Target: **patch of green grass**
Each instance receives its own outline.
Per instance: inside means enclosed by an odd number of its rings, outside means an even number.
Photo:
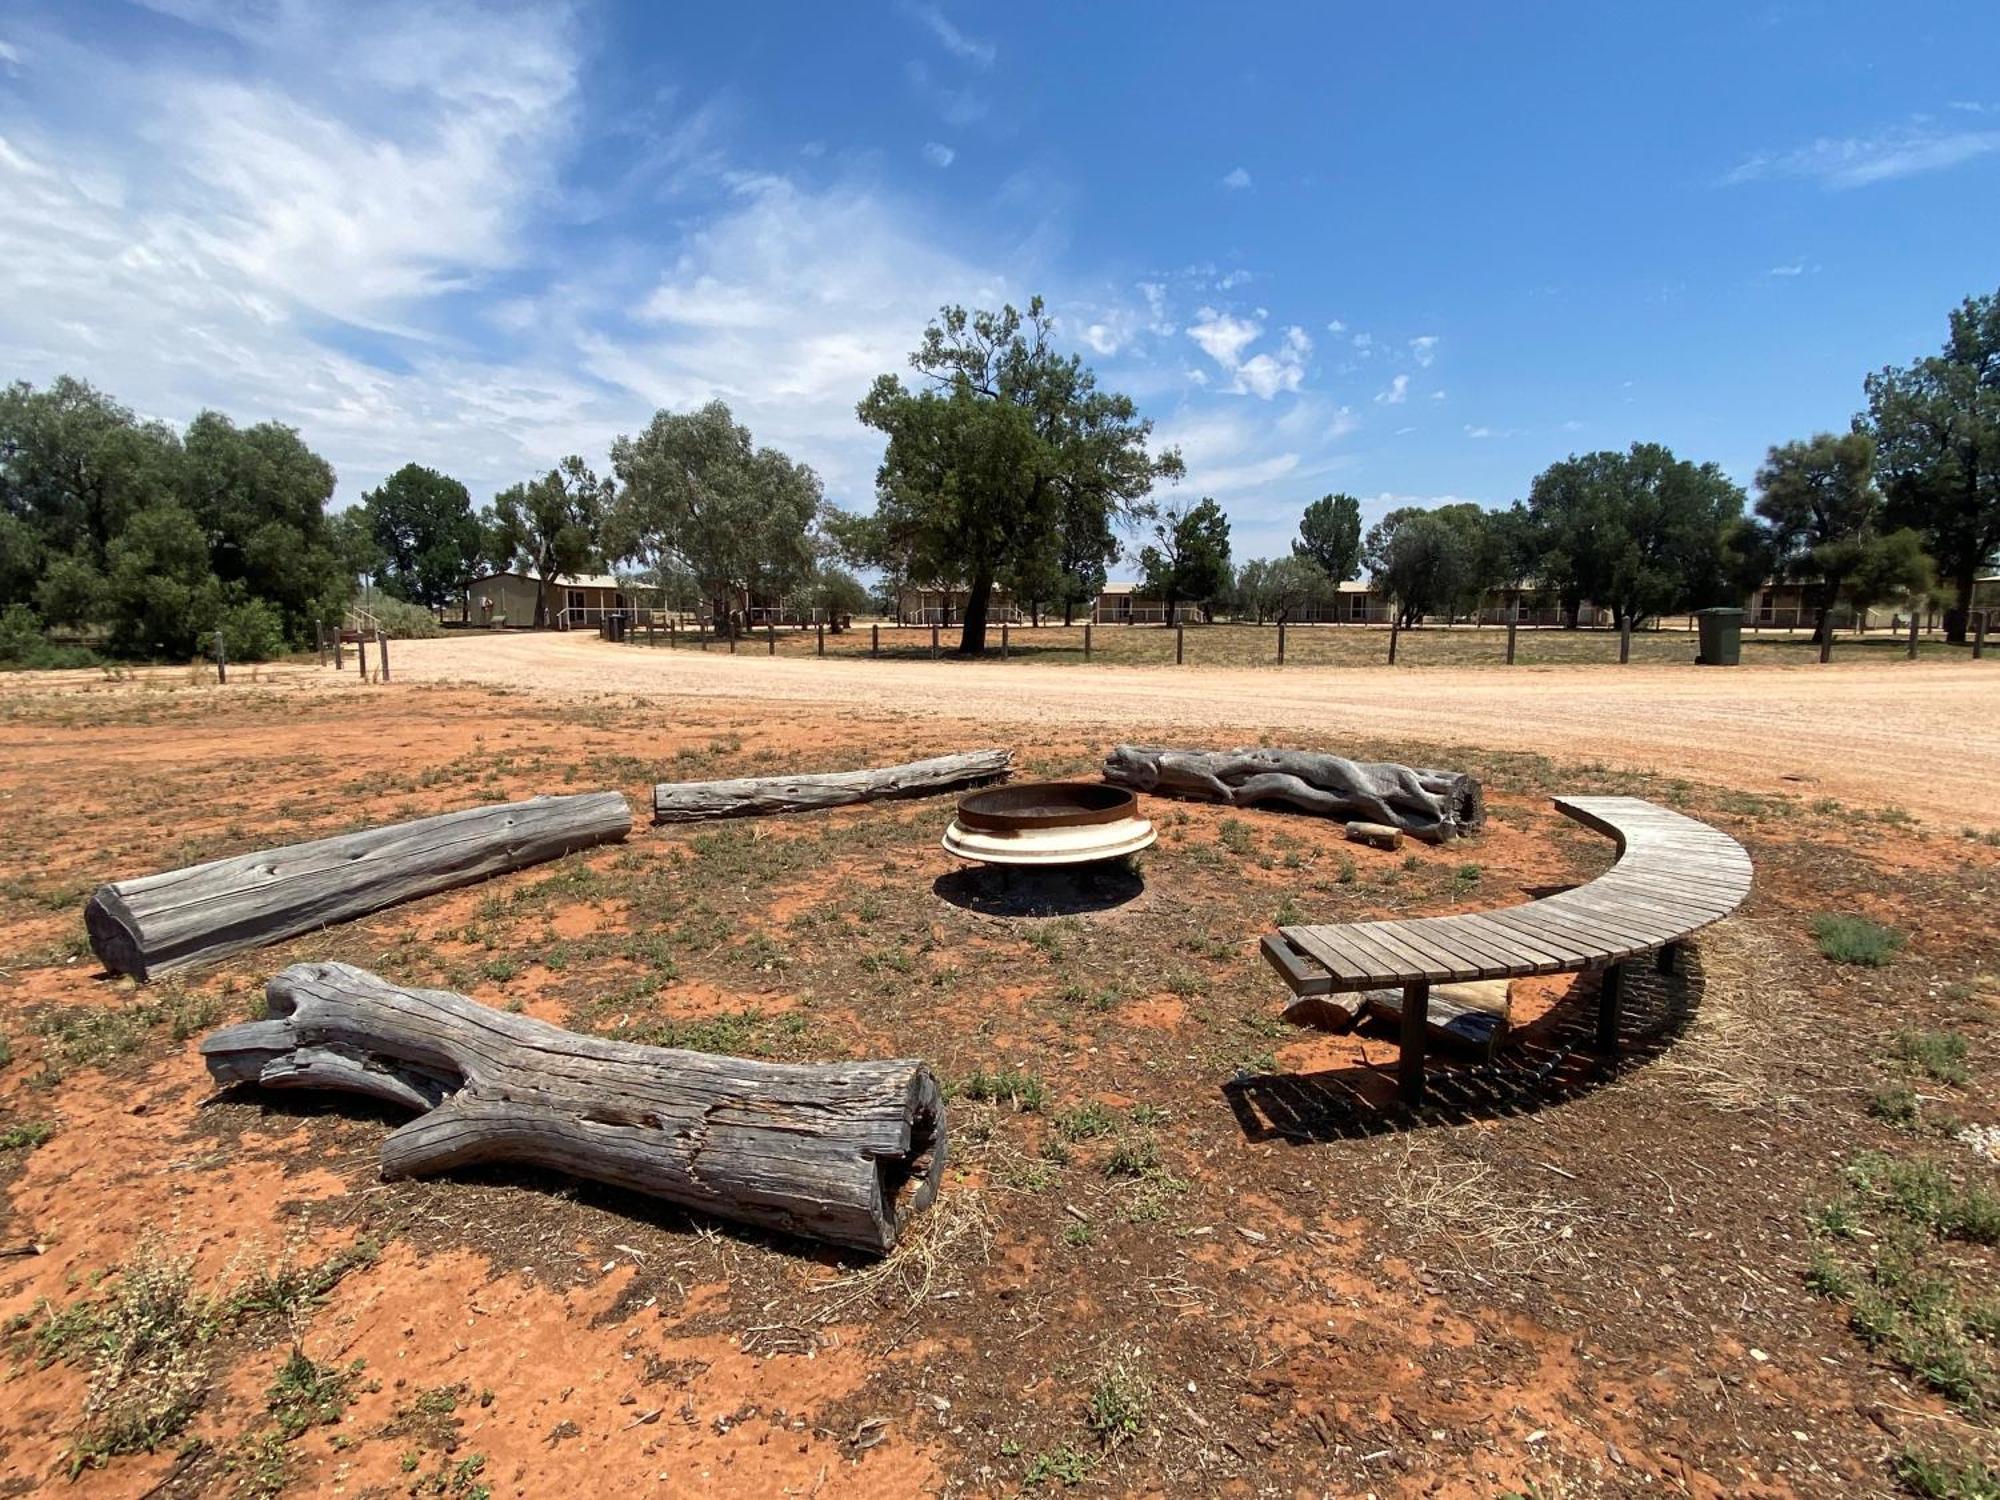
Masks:
[[[1884,967],[1905,944],[1906,937],[1897,930],[1857,916],[1842,914],[1820,914],[1813,919],[1811,929],[1823,956],[1833,963],[1871,967]]]
[[[1906,1447],[1893,1461],[1894,1478],[1907,1492],[1926,1500],[2000,1500],[2000,1472],[1970,1453],[1947,1457],[1937,1457]]]
[[[1240,858],[1248,858],[1256,852],[1256,845],[1253,830],[1246,822],[1233,817],[1224,817],[1217,827],[1217,841]]]
[[[289,1246],[276,1260],[258,1268],[229,1296],[228,1311],[239,1316],[277,1316],[294,1321],[319,1304],[349,1272],[374,1265],[379,1256],[379,1246],[372,1240],[364,1239],[312,1267],[299,1264]]]
[[[1933,1080],[1955,1087],[1963,1087],[1970,1082],[1971,1075],[1967,1063],[1968,1044],[1965,1036],[1953,1031],[1926,1031],[1905,1028],[1897,1034],[1891,1051],[1898,1060],[1913,1064]]]
[[[1006,1103],[1022,1113],[1040,1112],[1047,1101],[1047,1087],[1040,1075],[1015,1069],[1010,1066],[1002,1066],[991,1071],[977,1070],[960,1081],[955,1090],[961,1097],[982,1102]]]
[[[1102,1373],[1093,1385],[1086,1399],[1086,1420],[1091,1431],[1107,1449],[1112,1449],[1143,1432],[1151,1397],[1150,1388],[1143,1375],[1123,1365],[1114,1365]]]
[[[1080,1141],[1110,1134],[1116,1129],[1116,1122],[1110,1111],[1100,1102],[1093,1100],[1055,1116],[1054,1125],[1057,1132],[1066,1141]]]
[[[37,1120],[17,1122],[0,1129],[0,1150],[34,1149],[43,1144],[55,1134],[56,1128],[52,1122]]]
[[[1023,1474],[1023,1487],[1034,1488],[1053,1481],[1067,1488],[1075,1487],[1088,1479],[1095,1462],[1093,1456],[1064,1443],[1038,1455]]]
[[[606,1034],[616,1040],[707,1053],[754,1057],[766,1049],[756,1030],[763,1018],[759,1011],[747,1010],[693,1019],[662,1017],[632,1018],[612,1027]]]
[[[1150,1135],[1142,1134],[1124,1138],[1118,1141],[1104,1159],[1102,1169],[1106,1177],[1139,1179],[1159,1168],[1159,1155],[1157,1145]]]
[[[79,1068],[105,1067],[141,1049],[156,1029],[164,1026],[176,1044],[216,1025],[224,1011],[223,1001],[218,997],[192,994],[167,986],[158,991],[140,994],[114,1007],[85,1006],[50,1008],[38,1014],[33,1025],[43,1042],[44,1067],[36,1081],[47,1087]]]
[[[1888,1123],[1905,1127],[1914,1125],[1920,1116],[1920,1105],[1915,1090],[1906,1084],[1897,1083],[1878,1088],[1869,1099],[1868,1110],[1871,1115]]]
[[[336,1423],[354,1399],[353,1388],[366,1364],[359,1358],[345,1368],[315,1362],[296,1343],[266,1393],[267,1407],[284,1442],[295,1439],[311,1427]]]
[[[1096,1234],[1094,1227],[1087,1222],[1071,1222],[1065,1226],[1060,1236],[1061,1242],[1066,1245],[1075,1248],[1085,1247],[1095,1242]]]

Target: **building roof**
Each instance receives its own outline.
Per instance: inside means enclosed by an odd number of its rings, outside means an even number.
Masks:
[[[1107,581],[1100,590],[1100,595],[1107,595],[1114,596],[1135,594],[1139,592],[1141,585],[1135,582],[1125,581]]]
[[[601,573],[560,574],[554,581],[563,586],[569,587],[620,590],[623,586],[613,575]],[[469,582],[476,583],[487,578],[506,576],[515,577],[538,583],[542,581],[539,571],[531,568],[495,570],[477,575]]]
[[[1337,584],[1336,592],[1342,594],[1366,594],[1376,592],[1376,587],[1373,583],[1363,580],[1343,580]]]

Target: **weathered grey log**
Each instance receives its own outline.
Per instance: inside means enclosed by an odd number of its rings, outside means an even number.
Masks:
[[[217,1083],[356,1092],[423,1113],[384,1139],[380,1169],[391,1180],[481,1163],[528,1163],[656,1196],[720,1217],[877,1253],[892,1248],[903,1225],[933,1199],[945,1164],[947,1134],[943,1099],[926,1064],[912,1059],[795,1066],[621,1042],[572,1033],[526,1016],[494,1010],[455,992],[401,988],[350,965],[291,965],[266,986],[269,1019],[220,1029],[200,1044]]]
[[[632,814],[622,794],[608,791],[481,807],[257,852],[101,886],[88,900],[84,916],[93,950],[108,969],[146,980],[158,974],[345,921],[412,898],[461,885],[628,835]]]
[[[890,798],[920,796],[1002,779],[1010,772],[1012,751],[1004,749],[987,749],[937,757],[901,765],[847,772],[657,784],[654,791],[655,822],[677,823],[817,809]]]
[[[1329,753],[1247,746],[1226,751],[1179,750],[1129,744],[1116,746],[1104,762],[1104,780],[1145,792],[1222,802],[1238,806],[1275,801],[1317,815],[1385,824],[1432,843],[1446,842],[1480,828],[1485,817],[1479,780],[1466,773],[1352,761]]]

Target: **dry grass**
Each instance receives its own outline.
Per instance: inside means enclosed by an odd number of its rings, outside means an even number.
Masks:
[[[1705,931],[1700,940],[1704,983],[1702,998],[1684,1033],[1643,1071],[1637,1082],[1679,1100],[1693,1098],[1721,1112],[1768,1110],[1797,1114],[1807,1103],[1803,1095],[1778,1089],[1769,1060],[1777,1055],[1797,1062],[1788,1043],[1806,1035],[1806,995],[1783,981],[1773,958],[1772,937],[1754,919],[1740,918]]]
[[[1460,1269],[1488,1274],[1521,1275],[1549,1266],[1575,1266],[1582,1258],[1579,1234],[1588,1210],[1583,1204],[1538,1193],[1489,1164],[1474,1160],[1441,1162],[1430,1145],[1409,1139],[1384,1201],[1390,1218],[1424,1243],[1434,1255],[1457,1262]]]
[[[813,1289],[827,1297],[818,1314],[819,1322],[831,1322],[863,1302],[906,1315],[929,1302],[959,1295],[970,1268],[986,1263],[992,1248],[993,1225],[980,1190],[957,1184],[940,1193],[936,1200],[906,1228],[895,1248],[878,1262],[816,1285]]]

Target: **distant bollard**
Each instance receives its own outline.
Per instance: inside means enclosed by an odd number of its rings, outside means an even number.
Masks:
[[[1620,626],[1619,663],[1623,665],[1629,663],[1631,643],[1631,618],[1628,613],[1622,618]]]
[[[1176,622],[1175,661],[1176,665],[1184,664],[1184,627]]]
[[[939,659],[939,626],[934,622],[931,626],[931,634],[930,653],[933,660]]]
[[[1818,660],[1820,664],[1827,664],[1831,659],[1834,633],[1831,622],[1832,621],[1823,614],[1817,629],[1820,636]]]
[[[767,655],[775,656],[776,643],[775,622],[767,619]]]
[[[388,637],[386,633],[378,629],[377,638],[380,659],[379,670],[380,681],[386,684],[391,680]]]
[[[880,627],[879,623],[871,624],[871,640],[870,653],[872,657],[880,657]]]
[[[822,657],[825,655],[825,629],[824,622],[816,622],[816,654]]]
[[[1510,617],[1508,621],[1505,654],[1505,663],[1512,666],[1515,662],[1516,656],[1516,638],[1518,622],[1516,618]]]
[[[1981,609],[1974,617],[1974,634],[1972,658],[1976,660],[1982,659],[1990,611]]]
[[[327,657],[324,622],[315,621],[315,632],[318,666],[323,670],[327,664]]]
[[[1091,622],[1086,622],[1083,628],[1083,650],[1086,661],[1090,660],[1092,655],[1092,626]]]
[[[336,629],[333,640],[334,667],[338,671],[345,671],[344,656],[344,640],[340,631]]]
[[[1278,621],[1277,649],[1277,664],[1283,667],[1286,657],[1286,622],[1282,620]]]
[[[218,676],[218,685],[227,683],[227,665],[225,644],[222,632],[217,630],[214,636],[214,655]]]
[[[1003,618],[1001,625],[1000,657],[1003,661],[1009,658],[1009,622]]]
[[[1919,638],[1919,616],[1917,611],[1913,609],[1911,613],[1908,632],[1907,651],[1907,659],[1914,661],[1918,658]]]
[[[1400,628],[1400,612],[1392,614],[1388,654],[1388,664],[1394,666],[1397,660]]]

